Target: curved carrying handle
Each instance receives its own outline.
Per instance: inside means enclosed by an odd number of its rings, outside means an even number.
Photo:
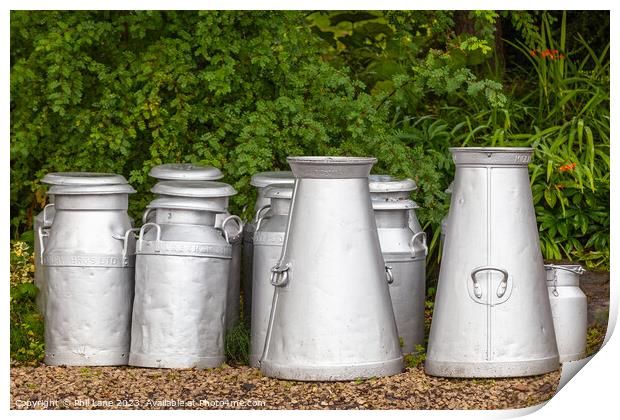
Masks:
[[[545,267],[547,269],[558,269],[566,271],[568,271],[575,274],[580,275],[584,274],[587,271],[581,266],[576,267],[578,268],[569,268],[566,266],[550,264],[546,264]]]
[[[223,220],[221,227],[221,229],[228,244],[230,244],[237,241],[241,236],[243,232],[243,223],[242,219],[238,216],[230,215]],[[231,238],[228,234],[227,229],[226,231],[226,226],[229,222],[233,220],[237,222],[239,227],[238,232],[232,237],[232,241],[230,240]]]
[[[142,250],[143,236],[145,232],[145,228],[150,227],[155,227],[157,231],[156,233],[155,252],[159,252],[160,250],[161,234],[161,228],[158,224],[151,222],[145,224],[139,229],[138,246],[138,250],[140,251]],[[127,231],[125,235],[127,235]]]
[[[49,228],[46,228],[42,226],[41,225],[38,229],[38,234],[40,246],[40,263],[43,264],[43,258],[45,250],[45,246],[44,239],[45,237],[49,237]]]
[[[420,238],[421,238],[421,242],[424,248],[424,254],[426,255],[428,251],[427,243],[426,241],[427,239],[426,234],[424,231],[422,231],[415,233],[411,238],[409,242],[409,247],[411,251],[413,259],[417,257],[416,252],[414,245],[416,241]]]
[[[272,205],[268,204],[263,206],[256,212],[255,220],[256,226],[255,230],[258,231],[262,222],[266,217],[267,219],[267,212],[270,208],[271,210],[271,206]]]
[[[147,208],[144,212],[142,218],[142,223],[144,224],[148,223],[148,218],[152,210],[153,212],[154,208]]]
[[[43,225],[44,227],[48,227],[51,226],[52,222],[51,220],[49,221],[48,222],[47,215],[48,208],[52,207],[56,207],[54,203],[48,203],[43,209]]]
[[[394,281],[393,270],[392,272],[393,267],[385,265],[386,277],[386,278],[388,285],[391,285]]]
[[[276,266],[272,267],[271,271],[270,280],[271,284],[276,287],[282,287],[288,284],[289,278],[288,271],[290,267],[290,263],[286,263],[283,267],[280,262]]]
[[[129,261],[127,256],[128,252],[128,247],[129,237],[130,233],[138,231],[140,231],[140,228],[129,228],[125,233],[123,237],[122,259],[124,265],[127,265]],[[134,234],[134,239],[136,239],[136,237]]]
[[[499,298],[503,297],[506,292],[508,283],[508,272],[504,269],[499,268],[491,266],[484,266],[473,269],[471,273],[471,277],[474,285],[474,293],[477,298],[482,298],[482,293],[481,288],[476,276],[479,272],[486,271],[494,271],[502,273],[503,277],[497,289],[496,293]]]

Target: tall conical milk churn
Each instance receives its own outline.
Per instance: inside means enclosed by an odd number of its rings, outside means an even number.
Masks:
[[[545,266],[547,277],[547,285],[559,354],[561,363],[585,358],[587,329],[587,298],[579,286],[580,277],[585,271],[581,265],[560,265],[550,264]]]
[[[263,351],[266,333],[270,315],[274,288],[270,281],[272,267],[276,265],[280,258],[286,229],[293,188],[292,184],[274,184],[264,188],[264,197],[270,200],[270,204],[266,204],[257,221],[253,239],[253,271],[251,329],[251,336],[249,361],[251,367],[259,367],[259,360]]]
[[[213,181],[220,180],[224,176],[220,170],[212,166],[184,163],[170,163],[156,166],[150,170],[148,175],[161,181],[176,181],[180,182],[191,181]],[[242,245],[241,242],[242,237],[232,242],[233,250],[233,254],[229,264],[231,264],[228,294],[227,313],[227,329],[230,329],[238,321],[240,305],[241,258]],[[228,209],[228,202],[227,202],[224,212],[216,215],[216,227],[221,227],[223,220],[230,216]],[[146,209],[143,219],[144,223],[155,220],[151,208]],[[232,225],[226,227],[230,232],[232,238],[232,232],[238,228]],[[155,194],[159,197],[164,197],[165,195],[159,194]]]
[[[136,283],[132,325],[130,365],[148,367],[169,368],[216,367],[225,361],[224,339],[228,284],[232,248],[225,226],[216,229],[216,215],[224,212],[228,198],[237,192],[229,185],[213,181],[162,181],[157,184],[156,192],[162,195],[148,205],[155,211],[155,221],[144,224],[139,231],[136,247]],[[222,224],[228,224],[228,218]]]
[[[410,354],[416,352],[416,346],[424,344],[424,319],[426,258],[427,254],[426,235],[419,226],[414,209],[418,207],[416,203],[408,199],[410,192],[417,188],[415,182],[409,179],[400,180],[384,175],[370,175],[369,187],[382,251],[385,263],[391,271],[393,279],[389,286],[390,294],[403,354]]]
[[[558,353],[546,285],[546,281],[528,175],[528,164],[531,160],[532,148],[451,148],[456,170],[448,221],[449,227],[444,246],[426,359],[425,370],[429,375],[454,377],[508,377],[541,374],[558,369]]]
[[[382,256],[369,192],[368,174],[376,158],[342,157],[289,157],[288,161],[296,179],[282,254],[278,263],[272,270],[271,281],[275,288],[264,350],[260,363],[262,373],[267,376],[285,379],[326,381],[385,376],[400,373],[404,367],[388,287],[389,277]]]
[[[270,171],[257,173],[252,176],[250,184],[257,188],[257,198],[253,209],[254,219],[250,221],[244,226],[243,239],[243,261],[242,274],[243,300],[243,306],[244,320],[249,327],[251,324],[252,305],[253,245],[253,237],[257,220],[262,216],[263,212],[268,211],[269,199],[265,197],[264,192],[265,188],[272,184],[288,184],[292,187],[294,179],[291,171]]]
[[[92,174],[83,176],[79,185],[53,185],[48,192],[55,197],[54,207],[55,213],[51,227],[41,226],[38,231],[44,275],[47,282],[47,299],[45,311],[45,363],[49,365],[126,365],[129,353],[131,316],[134,282],[134,261],[131,255],[134,244],[133,238],[124,234],[132,225],[127,213],[128,194],[136,192],[121,176]],[[117,184],[97,185],[103,178],[116,179]]]
[[[55,213],[54,206],[54,195],[47,193],[48,203],[43,210],[35,216],[34,223],[34,259],[35,265],[34,282],[38,289],[38,293],[36,299],[39,309],[44,316],[45,314],[46,299],[47,289],[46,282],[41,264],[41,245],[38,233],[41,227],[49,228],[53,221]],[[57,185],[95,185],[126,184],[127,182],[123,176],[114,174],[106,173],[78,172],[59,172],[57,173],[48,173],[42,178],[41,182],[50,186]],[[43,241],[47,238],[43,237]]]

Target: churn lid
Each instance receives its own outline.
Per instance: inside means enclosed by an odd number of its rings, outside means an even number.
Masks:
[[[279,183],[275,184],[272,184],[265,188],[264,193],[265,198],[271,198],[292,199],[293,192],[293,188],[291,184],[286,184]]]
[[[159,181],[151,190],[151,192],[161,195],[184,197],[208,198],[221,197],[227,197],[235,195],[238,192],[230,185],[222,182],[214,181]]]
[[[162,180],[170,180],[201,181],[218,180],[224,177],[221,171],[215,167],[188,163],[170,163],[156,166],[151,169],[149,173],[149,176]]]
[[[415,190],[417,187],[416,183],[411,179],[398,179],[389,175],[369,175],[369,187],[371,193],[386,192],[406,192]]]
[[[267,172],[262,172],[255,174],[251,178],[251,185],[259,188],[268,186],[275,183],[282,184],[294,184],[294,179],[293,175],[291,171],[269,171]]]
[[[128,184],[115,184],[93,185],[78,184],[76,185],[53,185],[47,193],[51,195],[92,195],[115,194],[129,194],[137,192]]]
[[[46,174],[42,179],[41,182],[52,185],[102,185],[127,184],[127,180],[121,175],[110,173],[84,172],[54,172]]]

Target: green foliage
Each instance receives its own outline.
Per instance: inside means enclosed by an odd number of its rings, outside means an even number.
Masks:
[[[425,351],[425,347],[421,345],[416,345],[415,353],[404,355],[403,360],[404,358],[404,363],[405,367],[412,368],[418,367],[424,363],[426,355]]]
[[[10,352],[12,363],[36,365],[44,359],[44,332],[43,317],[39,314],[35,300],[38,291],[33,282],[34,262],[26,244],[18,241],[12,243],[10,258]]]
[[[228,364],[234,364],[249,365],[250,334],[250,330],[242,320],[235,325],[226,333],[225,342],[225,352]]]

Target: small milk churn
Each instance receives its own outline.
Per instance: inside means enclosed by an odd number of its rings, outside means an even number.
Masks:
[[[403,354],[410,354],[416,352],[416,346],[424,344],[424,315],[426,260],[427,253],[426,236],[419,226],[414,210],[417,206],[415,202],[408,199],[409,193],[416,188],[415,181],[408,179],[398,180],[388,176],[371,175],[369,184],[371,197],[382,251],[386,266],[391,270],[393,280],[390,284],[389,288],[400,341]]]
[[[288,161],[295,177],[295,181],[289,219],[281,256],[277,265],[272,268],[271,281],[275,288],[264,350],[260,363],[262,373],[267,376],[285,379],[327,381],[386,376],[400,373],[404,366],[388,286],[389,276],[383,260],[369,193],[368,176],[376,158],[342,157],[289,157]]]
[[[38,231],[44,275],[47,282],[47,299],[45,313],[45,363],[49,365],[127,365],[129,352],[131,315],[134,283],[134,262],[131,254],[135,241],[124,233],[132,227],[127,211],[129,194],[136,191],[126,183],[96,185],[103,178],[110,177],[124,180],[121,176],[91,174],[83,176],[81,184],[53,185],[48,192],[55,197],[54,207],[55,215],[50,227],[41,226]]]
[[[243,295],[243,311],[246,323],[249,327],[252,310],[252,298],[253,252],[253,236],[258,218],[262,215],[262,211],[266,211],[265,206],[269,204],[270,199],[266,198],[264,194],[265,188],[272,184],[288,184],[292,187],[294,179],[291,171],[271,171],[269,172],[261,172],[253,175],[250,184],[257,188],[257,198],[254,207],[255,218],[244,226],[243,241],[243,267],[242,271]]]
[[[54,195],[48,193],[48,202],[43,211],[36,215],[34,221],[34,259],[35,263],[34,282],[38,289],[36,300],[40,311],[44,316],[46,303],[46,282],[41,264],[41,248],[40,239],[38,232],[40,227],[50,227],[54,218]],[[60,173],[47,173],[40,182],[50,185],[95,185],[126,184],[127,182],[123,176],[109,173],[71,172],[64,172]]]
[[[272,267],[276,265],[280,257],[284,240],[292,194],[292,184],[272,184],[271,186],[264,188],[264,197],[271,200],[270,202],[257,211],[261,214],[257,221],[253,239],[253,270],[251,330],[251,341],[249,361],[251,367],[259,367],[259,360],[263,352],[265,337],[270,316],[274,287],[270,281]]]
[[[547,277],[547,285],[560,359],[560,362],[574,361],[585,357],[587,328],[587,298],[578,285],[580,277],[585,271],[581,265],[556,265],[550,264],[545,266]]]
[[[159,180],[190,181],[212,181],[222,179],[223,175],[221,171],[215,167],[188,163],[172,163],[155,166],[151,170],[148,175]],[[239,315],[241,263],[241,236],[237,240],[233,241],[233,254],[230,263],[231,264],[228,294],[227,313],[227,329],[231,328],[238,320]],[[217,215],[215,227],[220,227],[223,220],[231,214],[228,211],[228,198],[226,198],[226,208],[224,212]],[[153,221],[154,215],[148,208],[143,219],[144,222]],[[157,184],[151,191],[157,194],[158,197],[164,197],[166,194],[157,193]],[[231,230],[237,229],[231,225],[228,229]]]
[[[545,275],[528,174],[528,164],[531,160],[532,148],[451,148],[456,170],[448,222],[449,227],[444,246],[426,359],[425,370],[429,375],[453,377],[504,377],[536,375],[552,371],[559,367],[557,346],[545,280]]]
[[[132,325],[130,365],[148,367],[168,368],[217,367],[225,360],[224,339],[228,283],[232,248],[225,225],[238,217],[230,216],[224,220],[220,229],[215,227],[216,215],[224,212],[228,198],[237,192],[228,184],[212,181],[161,181],[156,193],[163,195],[149,204],[149,209],[154,209],[155,221],[144,224],[139,232],[136,248],[136,283]]]

